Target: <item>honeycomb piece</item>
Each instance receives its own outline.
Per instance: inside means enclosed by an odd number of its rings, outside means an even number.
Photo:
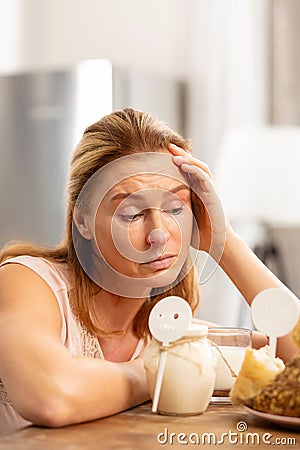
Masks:
[[[299,353],[287,363],[285,369],[279,374],[275,378],[265,389],[252,400],[252,405],[253,409],[272,414],[294,417],[300,417],[300,353]]]

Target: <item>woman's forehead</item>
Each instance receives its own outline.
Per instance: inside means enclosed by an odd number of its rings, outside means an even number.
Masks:
[[[108,175],[115,179],[117,178],[119,182],[121,182],[126,179],[136,177],[146,177],[148,174],[148,180],[150,179],[149,176],[151,174],[159,176],[166,176],[179,178],[182,182],[185,178],[179,168],[173,163],[172,154],[148,152],[149,153],[139,153],[121,158],[111,164],[107,165],[104,169],[107,174]]]
[[[170,191],[179,186],[183,185],[183,184],[188,186],[185,176],[180,173],[173,176],[163,174],[147,173],[139,173],[131,176],[123,180],[118,183],[111,189],[111,193],[115,193],[120,192],[126,190],[132,191],[136,191],[148,189],[160,189]]]
[[[90,198],[91,206],[95,203],[100,204],[101,200],[110,197],[113,190],[118,190],[126,185],[130,183],[132,188],[135,190],[154,188],[159,188],[165,190],[169,190],[177,184],[184,184],[188,185],[186,176],[181,171],[173,162],[172,155],[170,154],[154,152],[149,152],[145,153],[140,153],[123,157],[106,165],[97,171],[88,181],[82,191],[82,195],[86,198]]]
[[[143,153],[140,158],[132,158],[129,160],[125,161],[123,166],[119,165],[119,180],[109,191],[108,198],[114,198],[117,194],[127,193],[131,194],[135,192],[154,189],[161,190],[166,192],[173,191],[177,186],[188,185],[186,177],[180,170],[172,161],[172,156],[167,154],[155,154],[149,157],[149,154],[146,154],[147,158],[143,158]]]

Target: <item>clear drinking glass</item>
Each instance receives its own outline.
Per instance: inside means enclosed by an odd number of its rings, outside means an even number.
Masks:
[[[251,346],[251,330],[246,328],[215,327],[209,329],[208,338],[217,346],[216,351],[218,362],[216,378],[213,395],[211,399],[211,403],[222,403],[226,402],[230,403],[229,392],[235,380],[230,368],[232,369],[234,373],[238,374],[244,359],[246,348]]]

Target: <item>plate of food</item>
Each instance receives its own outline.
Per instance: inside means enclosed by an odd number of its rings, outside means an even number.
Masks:
[[[243,364],[230,393],[231,402],[235,405],[240,404],[251,414],[262,419],[287,427],[300,429],[300,352],[292,358],[285,364],[278,358],[274,359],[270,359],[268,345],[258,350],[252,349],[247,349]]]
[[[260,411],[254,409],[248,406],[244,405],[244,409],[249,413],[257,417],[280,425],[286,427],[296,429],[300,429],[300,417],[293,417],[274,414],[267,413]]]

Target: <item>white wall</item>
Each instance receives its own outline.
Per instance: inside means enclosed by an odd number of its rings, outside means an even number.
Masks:
[[[105,57],[116,63],[142,68],[180,78],[185,77],[186,61],[187,4],[185,0],[22,0],[0,0],[0,73],[37,69],[64,67],[84,59]]]
[[[189,132],[193,139],[198,156],[205,159],[213,168],[224,132],[227,127],[260,124],[268,122],[270,118],[270,25],[270,0],[193,0],[188,4],[193,4],[189,19],[187,56],[188,60],[188,79],[191,92],[189,110]]]

